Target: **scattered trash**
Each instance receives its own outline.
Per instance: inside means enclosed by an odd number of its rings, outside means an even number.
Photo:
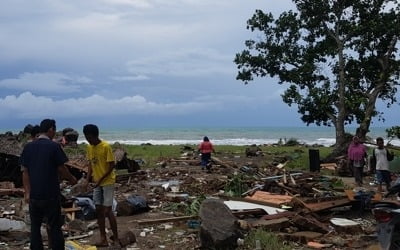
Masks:
[[[97,249],[96,246],[83,245],[78,243],[74,241],[70,241],[70,240],[65,242],[65,250],[95,250]]]
[[[27,225],[22,221],[14,220],[6,218],[0,218],[0,232],[9,231],[24,231],[28,230]]]

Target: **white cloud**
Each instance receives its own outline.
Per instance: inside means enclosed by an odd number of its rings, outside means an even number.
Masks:
[[[79,77],[70,76],[60,73],[47,72],[43,73],[35,72],[31,73],[26,71],[17,78],[9,79],[4,79],[0,81],[0,87],[15,90],[29,91],[37,93],[72,93],[80,91],[80,84],[86,84],[92,81],[90,78],[78,76]]]
[[[198,76],[218,74],[232,74],[234,71],[234,66],[232,60],[232,55],[224,55],[217,51],[212,49],[181,49],[175,51],[167,52],[150,57],[139,58],[136,60],[129,61],[127,64],[128,71],[131,73],[141,75],[157,75],[180,76]]]
[[[107,13],[107,14],[96,12],[88,13],[82,16],[74,17],[64,20],[62,20],[54,26],[57,28],[75,33],[80,33],[83,31],[85,32],[92,31],[96,33],[106,30],[112,29],[118,27],[119,22],[121,17],[117,14],[113,14]]]
[[[149,79],[149,77],[145,75],[128,75],[124,76],[115,76],[111,77],[112,80],[117,81],[134,81],[145,80]]]
[[[44,116],[49,116],[63,118],[72,118],[92,116],[103,117],[125,115],[138,115],[149,114],[165,116],[163,115],[191,115],[195,113],[202,112],[218,111],[230,109],[235,105],[250,104],[254,107],[259,106],[260,100],[257,100],[253,97],[238,95],[201,96],[185,102],[168,102],[162,103],[149,100],[144,97],[139,95],[110,99],[100,95],[93,95],[83,98],[71,98],[59,100],[44,96],[36,96],[29,92],[24,92],[18,96],[14,95],[10,95],[0,99],[0,120],[5,119],[11,116],[20,119],[27,119],[40,118]]]
[[[105,116],[144,114],[157,114],[161,115],[182,114],[189,114],[197,110],[209,109],[214,103],[211,102],[206,104],[199,102],[171,103],[158,103],[150,101],[140,95],[123,97],[118,99],[108,99],[99,95],[94,95],[84,98],[73,98],[61,100],[55,100],[49,97],[40,96],[36,96],[29,92],[26,92],[18,96],[13,95],[0,99],[0,109],[4,111],[0,115],[0,119],[8,118],[11,115],[16,118],[39,118],[45,115],[49,116],[66,117]]]
[[[114,5],[116,5],[127,6],[139,8],[148,8],[152,7],[152,4],[147,0],[103,0],[101,1],[107,4]]]

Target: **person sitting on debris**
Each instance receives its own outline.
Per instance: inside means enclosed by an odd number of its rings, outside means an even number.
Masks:
[[[355,178],[355,181],[358,186],[362,186],[363,182],[363,172],[365,163],[365,159],[367,156],[367,150],[366,146],[362,144],[357,136],[354,136],[351,144],[349,145],[348,150],[348,165],[350,170],[353,174]]]
[[[201,166],[203,171],[206,167],[209,171],[210,167],[211,153],[215,153],[215,151],[212,143],[210,142],[208,137],[206,136],[204,136],[203,140],[199,145],[198,149],[201,154]]]
[[[60,187],[59,176],[63,176],[72,184],[76,184],[77,180],[63,164],[69,160],[59,144],[53,141],[56,131],[56,120],[46,119],[40,123],[40,135],[38,139],[26,144],[20,158],[20,163],[23,167],[23,184],[25,192],[25,200],[29,205],[29,209],[31,224],[30,245],[30,249],[43,249],[43,243],[41,233],[41,225],[45,218],[50,229],[50,236],[52,240],[52,249],[57,249],[62,250],[65,246],[65,242],[61,228],[62,224],[61,215]]]
[[[377,179],[378,181],[378,192],[382,192],[382,183],[386,183],[386,188],[387,192],[390,189],[391,185],[391,174],[389,170],[389,161],[393,160],[394,156],[394,155],[385,148],[384,144],[384,140],[381,136],[376,139],[376,144],[379,146],[373,150],[372,159],[373,165],[375,166]]]
[[[115,169],[115,160],[111,146],[106,141],[99,139],[99,130],[97,126],[93,124],[88,124],[83,127],[84,135],[89,144],[87,148],[87,158],[90,163],[88,169],[88,179],[90,183],[91,179],[95,184],[95,187],[93,191],[93,198],[96,208],[97,217],[100,233],[100,242],[95,245],[101,247],[108,246],[105,228],[105,218],[108,218],[113,234],[112,241],[119,243],[117,223],[115,216],[112,210],[112,206],[114,197],[114,186],[116,178]]]

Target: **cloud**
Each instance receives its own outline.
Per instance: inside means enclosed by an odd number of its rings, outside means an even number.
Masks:
[[[218,74],[232,74],[234,71],[234,66],[232,62],[232,55],[224,55],[213,49],[199,49],[182,49],[175,51],[170,51],[150,57],[145,57],[129,61],[127,64],[127,70],[131,73],[139,75],[152,75],[175,76],[198,76]]]
[[[92,82],[91,78],[79,76],[77,77],[70,76],[60,73],[44,72],[46,73],[32,72],[34,73],[26,72],[16,78],[10,79],[4,79],[0,81],[0,87],[14,90],[29,91],[36,93],[69,93],[80,92],[80,84],[86,84]]]
[[[115,76],[111,77],[112,80],[117,81],[135,81],[146,80],[150,78],[145,75],[130,75],[132,76],[126,75],[128,76]]]
[[[18,119],[27,119],[40,118],[44,116],[48,116],[64,118],[69,118],[86,117],[90,116],[95,117],[103,117],[142,115],[158,115],[162,116],[179,115],[192,115],[195,113],[204,112],[211,113],[216,111],[231,110],[235,105],[252,104],[252,107],[258,107],[261,102],[253,97],[238,95],[200,96],[188,101],[176,102],[178,101],[162,102],[157,102],[149,100],[140,95],[128,96],[117,98],[108,98],[97,94],[82,98],[71,98],[59,100],[44,96],[36,96],[29,92],[24,92],[18,96],[14,95],[10,95],[0,99],[0,108],[3,112],[0,113],[0,120],[5,119],[11,116]]]
[[[152,7],[152,5],[149,1],[145,0],[102,0],[102,2],[110,5],[125,6],[133,7],[138,8],[148,8]]]
[[[18,96],[12,95],[0,99],[0,109],[4,111],[0,115],[0,119],[4,119],[11,115],[15,118],[37,118],[45,115],[49,116],[66,117],[107,116],[123,115],[146,114],[153,114],[164,115],[193,113],[193,111],[207,109],[216,104],[211,102],[206,104],[196,101],[180,103],[158,103],[148,100],[142,96],[138,95],[134,96],[129,96],[116,99],[108,99],[99,95],[93,95],[83,98],[72,98],[61,100],[55,100],[49,97],[41,96],[36,96],[29,92],[25,92]]]

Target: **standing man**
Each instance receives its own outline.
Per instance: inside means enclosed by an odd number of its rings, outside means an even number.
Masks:
[[[353,174],[355,178],[355,181],[358,186],[362,186],[363,182],[363,172],[365,163],[365,159],[367,156],[367,150],[366,146],[362,144],[357,136],[354,136],[351,144],[349,145],[348,150],[348,165]]]
[[[40,123],[40,134],[38,139],[26,144],[21,155],[20,162],[23,167],[23,182],[25,193],[25,200],[29,205],[29,209],[31,224],[30,249],[35,250],[43,250],[43,243],[41,233],[41,225],[45,218],[50,229],[50,237],[52,240],[52,249],[57,250],[63,250],[65,246],[65,242],[61,228],[62,224],[61,216],[60,189],[59,175],[65,178],[72,184],[77,184],[76,178],[68,171],[64,164],[68,159],[60,145],[52,140],[56,132],[56,120],[46,119]]]
[[[113,241],[119,243],[117,224],[112,208],[116,176],[114,167],[115,165],[115,161],[111,146],[105,141],[99,139],[99,130],[97,126],[92,124],[88,124],[83,127],[84,135],[89,144],[87,148],[87,158],[90,162],[88,170],[88,175],[89,181],[92,181],[96,184],[93,192],[93,199],[96,206],[97,220],[100,232],[100,242],[96,244],[96,246],[103,247],[108,245],[105,228],[105,218],[108,218],[113,234]]]
[[[388,191],[391,185],[391,174],[389,170],[389,161],[393,160],[394,156],[394,155],[389,152],[384,146],[384,140],[382,137],[378,137],[376,140],[378,147],[374,149],[373,153],[373,157],[372,160],[375,165],[376,163],[376,172],[378,183],[378,192],[382,192],[382,183],[386,183],[386,190]]]

